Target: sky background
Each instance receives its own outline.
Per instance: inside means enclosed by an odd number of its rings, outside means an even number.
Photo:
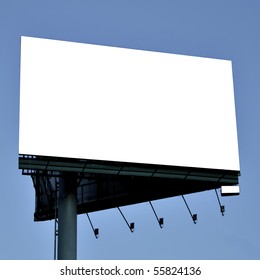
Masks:
[[[20,39],[21,35],[78,42],[108,45],[122,47],[232,60],[234,81],[241,171],[240,183],[241,196],[220,198],[226,209],[225,217],[221,216],[215,192],[211,191],[185,196],[192,211],[198,214],[198,222],[195,226],[181,197],[160,200],[153,203],[159,217],[165,217],[165,227],[161,230],[148,203],[123,207],[122,210],[129,221],[136,224],[135,232],[131,233],[117,209],[112,209],[89,214],[94,225],[100,229],[100,238],[96,240],[86,216],[78,216],[78,259],[260,259],[260,191],[258,183],[260,160],[260,128],[259,124],[260,114],[259,106],[260,102],[260,2],[256,0],[220,0],[216,1],[202,0],[130,0],[95,0],[58,1],[0,0],[0,166],[1,173],[0,218],[0,259],[53,259],[54,251],[54,221],[34,223],[33,218],[35,201],[34,190],[30,176],[22,176],[18,166],[19,92],[20,72]]]

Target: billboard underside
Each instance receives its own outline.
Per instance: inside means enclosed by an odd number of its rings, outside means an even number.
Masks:
[[[238,184],[238,180],[239,172],[235,171],[180,167],[124,163],[116,162],[108,162],[72,159],[52,157],[38,157],[24,156],[19,158],[19,165],[25,175],[29,175],[32,177],[36,195],[35,216],[34,214],[35,221],[41,221],[53,219],[55,216],[55,202],[57,183],[64,173],[68,172],[76,174],[77,181],[75,187],[77,190],[77,213],[80,214],[154,200],[181,195],[220,188],[222,186],[230,186]]]

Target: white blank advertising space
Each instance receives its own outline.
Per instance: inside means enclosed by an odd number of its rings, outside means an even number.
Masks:
[[[230,61],[137,50],[26,37],[21,37],[20,125],[19,138],[19,154],[50,156],[154,164],[234,170],[239,170],[239,162],[233,85],[232,66]]]

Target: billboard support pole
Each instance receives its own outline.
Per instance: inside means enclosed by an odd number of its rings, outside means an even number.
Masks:
[[[77,202],[76,197],[77,181],[77,177],[72,173],[68,172],[64,172],[60,174],[59,190],[58,211],[58,260],[77,260]]]

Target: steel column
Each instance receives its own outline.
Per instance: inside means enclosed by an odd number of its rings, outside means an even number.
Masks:
[[[62,172],[60,178],[59,189],[58,212],[58,260],[77,260],[77,202],[76,198],[77,184],[77,177],[73,173],[67,172]]]

